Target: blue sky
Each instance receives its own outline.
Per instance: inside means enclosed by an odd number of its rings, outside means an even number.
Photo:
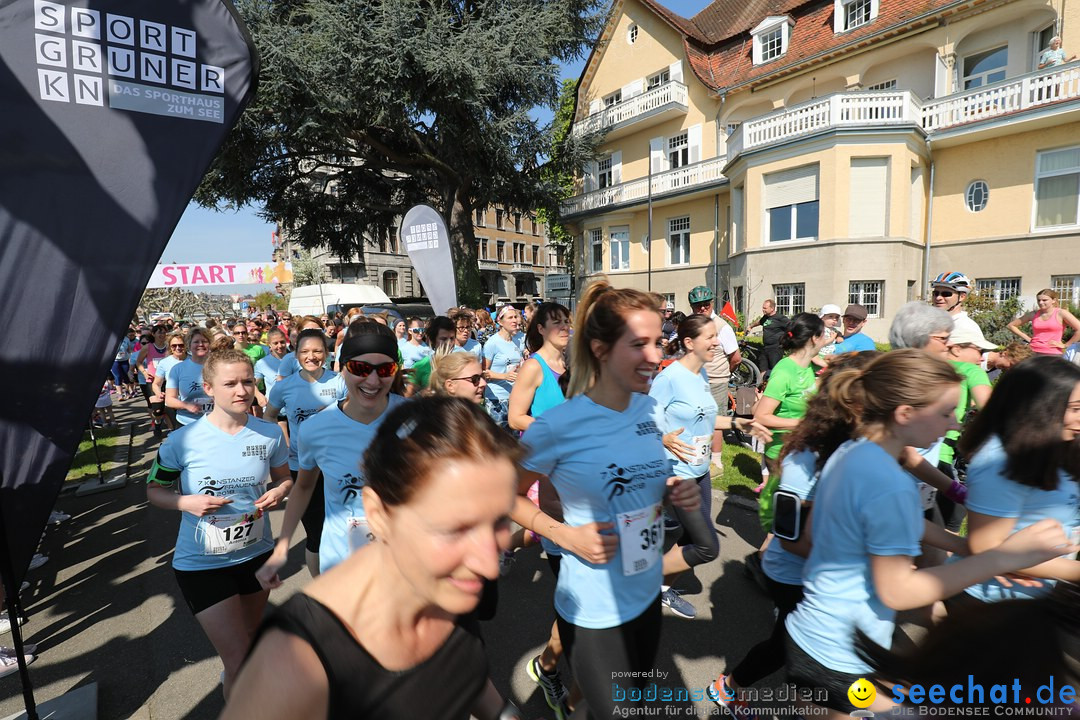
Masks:
[[[218,212],[201,208],[192,203],[187,209],[176,228],[162,256],[161,263],[227,262],[265,262],[270,260],[272,226],[257,216],[255,208],[245,208],[238,211]],[[662,4],[678,14],[687,17],[694,15],[708,4],[708,0],[661,0]],[[562,77],[577,79],[580,75],[586,58],[564,65]],[[550,118],[550,112],[538,112],[537,116],[543,119]],[[247,289],[255,290],[260,286],[247,286]]]

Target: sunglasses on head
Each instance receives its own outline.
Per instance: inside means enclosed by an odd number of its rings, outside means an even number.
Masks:
[[[393,377],[396,373],[398,368],[398,364],[392,361],[375,365],[359,360],[346,361],[345,366],[349,373],[361,378],[366,377],[373,372],[380,378],[388,378]]]
[[[461,380],[470,382],[474,387],[479,387],[480,383],[483,379],[483,376],[479,374],[474,374],[474,375],[462,377],[452,378],[452,380]]]
[[[938,290],[936,289],[932,291],[933,296],[937,297],[941,297],[948,298],[953,296],[955,294],[949,290]]]

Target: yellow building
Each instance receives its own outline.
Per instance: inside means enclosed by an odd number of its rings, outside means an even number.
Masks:
[[[1030,299],[1048,285],[1080,300],[1080,62],[1037,68],[1053,35],[1062,35],[1067,57],[1080,49],[1080,6],[1059,0],[717,0],[691,19],[679,17],[652,0],[616,0],[603,34],[583,70],[572,133],[605,132],[597,161],[591,162],[562,211],[570,230],[579,237],[578,275],[606,272],[616,284],[658,291],[686,312],[688,289],[703,284],[728,293],[738,309],[755,315],[766,298],[775,298],[784,314],[858,301],[870,310],[869,335],[883,341],[894,309],[925,294],[926,279],[946,270],[964,271],[984,291]]]

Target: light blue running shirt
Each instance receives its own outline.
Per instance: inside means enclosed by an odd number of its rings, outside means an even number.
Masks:
[[[490,337],[483,347],[483,360],[491,362],[490,371],[497,373],[507,373],[510,366],[516,366],[519,370],[523,360],[524,335],[519,333],[508,340],[504,339],[500,334],[496,333]],[[485,397],[489,400],[507,401],[514,384],[504,380],[490,380],[487,384],[485,391]]]
[[[1013,533],[1046,518],[1057,520],[1075,541],[1080,523],[1078,516],[1078,486],[1076,480],[1061,471],[1057,488],[1047,491],[1021,484],[1005,476],[1006,454],[998,435],[992,435],[976,453],[967,467],[968,496],[966,506],[971,511],[994,517],[1016,519]],[[1041,597],[1050,592],[1056,583],[1054,579],[1041,579],[1042,586],[1029,588],[1016,585],[1006,588],[993,579],[968,587],[965,592],[986,603],[1009,599],[1024,599]]]
[[[617,627],[640,615],[658,597],[662,580],[663,508],[667,478],[671,476],[671,463],[663,449],[660,432],[653,418],[655,401],[650,396],[634,393],[625,411],[616,412],[580,395],[549,409],[533,422],[522,438],[528,452],[522,466],[531,471],[548,476],[560,497],[566,525],[578,526],[594,522],[611,522],[620,540],[614,558],[606,564],[591,564],[564,550],[554,601],[556,610],[565,620],[583,628],[598,629]]]
[[[378,428],[389,413],[406,400],[400,396],[391,394],[385,411],[372,423],[366,425],[351,418],[342,411],[340,403],[335,403],[313,417],[304,426],[304,441],[300,449],[299,467],[304,470],[321,469],[323,476],[325,516],[321,538],[319,556],[320,572],[325,572],[339,563],[368,541],[361,491],[365,483],[362,467],[362,456],[374,438]]]
[[[177,420],[184,426],[194,422],[213,410],[213,400],[205,392],[203,386],[203,365],[189,358],[181,362],[173,365],[166,379],[168,387],[177,389],[179,399],[184,402],[194,403],[202,408],[202,414],[193,413],[181,408],[176,411]]]
[[[778,489],[795,494],[805,502],[813,502],[818,476],[816,467],[817,454],[809,450],[801,450],[784,457],[781,466],[781,481]],[[774,538],[769,542],[762,559],[762,569],[767,576],[776,582],[789,585],[801,586],[803,581],[802,576],[806,559],[783,548],[779,538]]]
[[[157,371],[160,376],[164,378],[162,388],[163,391],[170,386],[168,374],[171,369],[182,361],[178,359],[175,356],[171,355],[159,361]]]
[[[194,571],[225,567],[239,564],[272,550],[273,541],[269,518],[264,514],[256,512],[255,501],[265,493],[270,468],[285,465],[289,450],[281,430],[276,424],[249,416],[245,427],[234,436],[217,427],[204,417],[171,433],[159,448],[157,463],[162,469],[180,471],[180,490],[183,495],[202,494],[228,498],[233,501],[212,514],[200,518],[183,511],[172,564],[177,570]],[[220,541],[249,522],[253,527],[241,529],[240,544],[253,538],[258,538],[247,546],[227,552],[219,552],[224,546]]]
[[[298,450],[302,443],[300,425],[328,406],[344,398],[348,392],[343,380],[337,373],[325,370],[317,382],[307,382],[300,373],[287,376],[276,384],[268,398],[269,404],[285,413],[288,421],[290,442],[288,463],[291,470],[299,470]]]
[[[872,670],[855,654],[855,629],[861,629],[871,640],[887,649],[891,647],[896,613],[877,598],[871,568],[871,556],[919,556],[924,524],[918,491],[908,474],[881,447],[865,439],[845,442],[827,462],[817,485],[811,530],[812,549],[803,571],[804,599],[785,622],[790,637],[809,655],[832,671],[862,675]]]
[[[398,343],[399,352],[405,369],[411,369],[418,362],[424,358],[433,355],[432,349],[428,346],[423,344],[415,345],[408,340],[403,340]]]
[[[451,352],[469,352],[475,354],[480,358],[482,355],[482,347],[478,341],[472,338],[471,338],[465,343],[464,347],[455,343]]]
[[[718,407],[709,389],[708,379],[704,368],[697,374],[693,373],[680,362],[676,361],[667,366],[653,381],[649,394],[656,402],[654,418],[663,435],[682,427],[683,431],[677,438],[694,448],[694,456],[690,462],[684,462],[665,450],[668,456],[674,463],[674,474],[680,477],[695,480],[708,472],[712,456],[712,444]]]
[[[257,361],[254,366],[254,374],[256,381],[263,380],[265,389],[264,395],[268,398],[270,393],[277,382],[277,378],[281,362],[283,358],[278,358],[269,353]]]

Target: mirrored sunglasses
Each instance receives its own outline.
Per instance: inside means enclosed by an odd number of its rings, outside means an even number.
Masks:
[[[373,372],[380,378],[388,378],[392,377],[396,374],[398,367],[397,362],[388,362],[375,365],[359,360],[346,361],[345,366],[349,373],[358,377],[363,378],[369,375]]]

